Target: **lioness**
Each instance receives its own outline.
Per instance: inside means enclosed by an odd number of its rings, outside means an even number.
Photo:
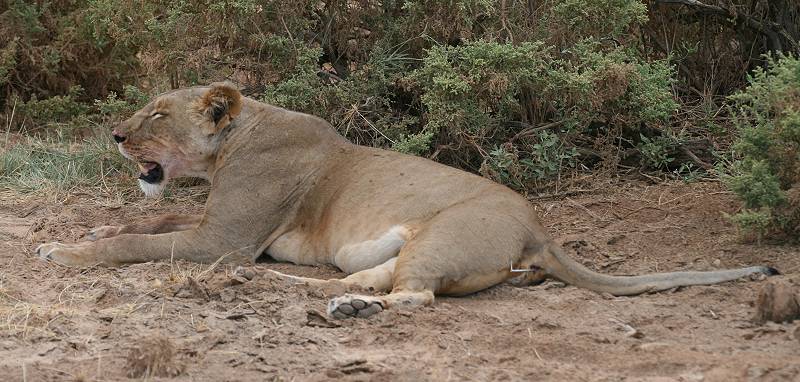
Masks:
[[[35,249],[39,257],[70,266],[115,265],[172,258],[212,263],[223,255],[239,252],[254,260],[265,253],[278,260],[302,264],[333,264],[350,275],[341,280],[322,280],[293,277],[312,284],[341,283],[389,293],[382,296],[344,294],[329,301],[328,312],[336,318],[365,317],[394,306],[412,307],[432,303],[435,295],[463,295],[476,292],[517,276],[522,268],[525,281],[533,283],[551,277],[592,290],[620,296],[659,291],[679,286],[718,283],[757,273],[774,274],[776,270],[763,266],[711,272],[678,272],[626,277],[601,275],[573,261],[548,237],[527,200],[510,189],[486,179],[422,158],[351,144],[322,119],[268,105],[242,96],[234,85],[217,82],[208,87],[182,89],[160,96],[114,129],[113,135],[123,156],[138,163],[140,186],[147,196],[157,196],[170,179],[183,176],[204,177],[212,183],[203,216],[165,216],[126,226],[104,226],[91,231],[87,242],[75,244],[48,243]]]

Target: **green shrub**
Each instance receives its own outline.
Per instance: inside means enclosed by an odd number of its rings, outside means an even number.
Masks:
[[[562,143],[556,134],[543,131],[538,133],[537,142],[531,145],[531,152],[521,153],[516,146],[509,144],[498,147],[491,151],[480,172],[489,177],[518,190],[525,190],[537,182],[548,179],[559,174],[565,168],[574,167],[577,154],[576,148],[568,149],[564,148]]]
[[[580,39],[590,36],[600,38],[612,39],[618,37],[632,28],[648,21],[646,4],[638,0],[597,0],[593,1],[579,0],[556,1],[550,20],[554,27],[559,29],[564,36]]]
[[[729,186],[744,201],[744,210],[733,218],[746,231],[760,236],[768,233],[785,234],[795,238],[800,231],[800,60],[794,57],[780,55],[768,58],[768,68],[755,70],[746,89],[732,97],[736,126],[740,135],[733,147],[737,160],[730,166],[726,180]]]
[[[24,126],[35,128],[57,124],[70,124],[77,118],[85,115],[89,110],[88,106],[79,100],[83,93],[83,89],[79,86],[72,86],[65,95],[39,99],[35,94],[27,101],[20,101],[17,105],[19,118]]]
[[[404,135],[396,142],[392,146],[393,150],[404,153],[414,155],[423,155],[429,151],[434,135],[433,131],[424,131],[420,133],[413,133],[408,135]]]
[[[437,136],[431,144],[446,144],[457,149],[450,152],[452,163],[470,164],[492,178],[520,189],[527,189],[541,185],[541,181],[557,177],[561,170],[573,167],[578,159],[577,146],[585,143],[592,135],[603,134],[609,136],[607,146],[617,146],[623,134],[638,133],[641,126],[648,126],[657,131],[663,128],[677,108],[669,89],[673,72],[666,62],[644,62],[631,50],[619,48],[605,49],[596,41],[584,40],[574,46],[566,59],[542,42],[515,45],[481,41],[469,42],[459,46],[435,46],[428,50],[421,67],[408,76],[420,95],[426,121],[422,131]],[[615,161],[616,150],[604,149],[610,153],[604,160]],[[502,174],[509,171],[527,175],[507,176]],[[543,155],[540,148],[545,146],[551,151]],[[602,141],[594,139],[593,145],[600,145]],[[551,126],[549,133],[544,126]]]
[[[19,99],[26,101],[34,94],[41,98],[69,94],[72,87],[79,86],[85,91],[84,98],[104,95],[108,88],[121,87],[124,81],[131,81],[135,76],[137,46],[117,44],[116,36],[103,35],[105,44],[99,42],[100,37],[93,28],[100,26],[90,17],[100,0],[60,2],[7,0],[7,10],[0,13],[0,46],[4,47],[0,52],[0,102],[7,103],[13,98],[4,98],[15,93]],[[137,14],[117,9],[128,16]]]
[[[125,85],[123,98],[119,98],[116,92],[110,92],[105,100],[95,100],[94,105],[101,116],[117,119],[130,117],[136,111],[145,106],[149,100],[149,96],[141,90],[131,85]]]
[[[632,151],[645,167],[666,170],[669,145],[663,141],[677,106],[671,91],[675,74],[667,59],[650,59],[635,35],[647,20],[647,6],[636,0],[576,0],[534,3],[475,0],[434,1],[428,0],[266,2],[254,0],[95,0],[71,2],[30,2],[11,0],[8,12],[0,13],[0,95],[7,110],[16,101],[24,118],[14,118],[15,127],[42,126],[55,122],[83,127],[96,123],[108,125],[138,109],[148,96],[173,88],[230,79],[241,84],[245,93],[282,107],[314,114],[327,120],[353,142],[427,157],[496,179],[521,191],[544,187],[576,168],[614,167],[620,160],[618,153]]]
[[[319,69],[318,60],[322,53],[317,49],[307,49],[301,50],[293,73],[286,79],[276,84],[268,86],[262,99],[266,102],[294,110],[302,111],[322,117],[330,122],[344,135],[359,144],[388,147],[409,140],[406,144],[409,150],[418,147],[413,152],[422,153],[426,151],[419,147],[420,137],[409,135],[409,126],[418,122],[416,117],[393,107],[393,95],[402,90],[397,83],[413,60],[385,41],[379,41],[373,49],[368,61],[361,66],[352,70],[347,78],[329,77]]]
[[[7,42],[6,46],[0,49],[0,86],[1,86],[7,83],[11,72],[16,65],[16,55],[18,38],[14,38]]]

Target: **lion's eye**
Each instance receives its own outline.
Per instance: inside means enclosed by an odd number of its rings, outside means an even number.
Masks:
[[[163,112],[154,111],[151,115],[151,120],[155,120],[160,118],[166,116],[167,114]]]

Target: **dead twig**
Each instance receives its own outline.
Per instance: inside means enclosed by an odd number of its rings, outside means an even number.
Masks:
[[[689,157],[693,162],[705,170],[709,170],[713,169],[713,166],[702,160],[686,147],[681,145],[680,149],[683,153]]]
[[[600,189],[574,189],[567,191],[543,194],[539,194],[535,196],[529,196],[528,200],[535,200],[539,201],[549,199],[554,199],[569,196],[596,192]]]
[[[8,144],[11,127],[15,116],[15,113],[17,104],[17,100],[15,99],[12,109],[10,117],[7,117],[7,123],[5,135],[5,139],[4,146],[2,147],[8,148]]]
[[[541,361],[543,361],[543,359],[538,352],[535,346],[531,346],[533,351],[537,358],[538,359]],[[531,340],[533,339],[532,332],[531,328],[529,326],[527,329],[529,337]]]
[[[744,25],[766,36],[780,50],[781,45],[779,39],[780,36],[791,45],[789,50],[796,52],[800,52],[800,46],[796,40],[792,37],[788,31],[779,24],[768,20],[759,20],[751,16],[718,6],[714,5],[706,4],[697,0],[656,0],[656,4],[675,4],[688,6],[699,10],[704,13],[716,16],[728,20],[735,25]]]
[[[560,121],[553,122],[538,126],[533,126],[525,124],[521,122],[516,122],[514,123],[521,124],[528,126],[528,127],[524,129],[511,138],[508,142],[512,143],[520,138],[534,134],[538,132],[554,128],[562,125],[566,121],[562,120]]]
[[[576,202],[570,198],[567,197],[566,200],[568,202],[572,205],[582,210],[588,214],[595,219],[599,220],[603,220],[602,218],[593,212],[583,205]]]

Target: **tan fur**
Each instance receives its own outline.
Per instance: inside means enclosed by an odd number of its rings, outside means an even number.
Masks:
[[[232,84],[222,84],[176,91],[162,96],[115,129],[128,138],[119,148],[132,161],[158,163],[164,168],[165,180],[182,176],[203,176],[212,183],[203,217],[167,217],[122,227],[104,227],[88,237],[97,241],[68,245],[56,243],[45,244],[36,249],[39,256],[70,266],[117,265],[172,257],[210,263],[231,252],[255,259],[265,253],[278,259],[303,264],[330,263],[353,274],[338,282],[392,292],[382,297],[346,295],[332,300],[328,310],[334,317],[367,316],[389,307],[412,307],[432,303],[434,294],[465,295],[518,276],[520,268],[532,272],[518,279],[532,283],[551,276],[579,286],[614,294],[632,294],[662,290],[684,285],[716,283],[770,270],[764,267],[714,272],[682,272],[619,278],[595,273],[568,258],[549,238],[527,200],[511,190],[486,179],[421,158],[352,144],[338,135],[328,123],[313,116],[292,112],[242,97]],[[322,284],[334,281],[293,278],[305,282]],[[149,192],[164,185],[145,185]],[[163,116],[153,118],[154,110]]]
[[[136,223],[120,226],[103,226],[92,229],[85,236],[86,240],[94,241],[123,234],[158,234],[192,229],[196,227],[202,219],[202,215],[164,215],[154,218],[147,219]]]

